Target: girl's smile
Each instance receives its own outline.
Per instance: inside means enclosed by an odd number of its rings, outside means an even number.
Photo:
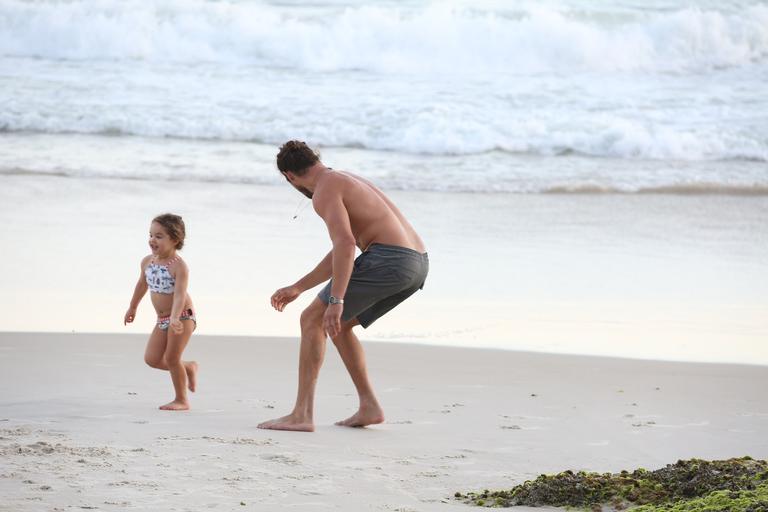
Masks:
[[[163,226],[158,223],[154,222],[151,225],[149,235],[149,246],[153,255],[159,256],[161,257],[170,256],[176,248],[176,243],[169,235]]]

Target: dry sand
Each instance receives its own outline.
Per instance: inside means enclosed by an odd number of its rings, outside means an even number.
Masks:
[[[683,458],[768,457],[768,367],[678,363],[380,343],[366,343],[371,374],[388,418],[384,424],[364,429],[337,428],[331,424],[353,412],[356,404],[353,387],[330,343],[316,399],[318,431],[310,434],[257,430],[258,422],[288,412],[296,392],[296,339],[195,336],[186,354],[202,364],[198,392],[192,396],[193,411],[179,413],[159,411],[156,406],[172,398],[168,375],[143,365],[144,335],[1,333],[0,346],[0,511],[83,510],[364,510],[419,511],[458,510],[468,507],[450,498],[455,491],[510,487],[541,474],[570,468],[608,472],[639,467],[653,469]]]

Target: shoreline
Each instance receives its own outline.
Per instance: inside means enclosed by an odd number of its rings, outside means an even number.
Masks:
[[[646,357],[635,357],[594,353],[574,352],[563,352],[509,348],[494,346],[472,346],[465,344],[440,343],[439,341],[412,341],[371,338],[364,337],[365,331],[361,329],[356,332],[364,348],[369,344],[402,346],[403,347],[445,349],[491,352],[496,352],[502,354],[514,354],[530,356],[546,356],[589,359],[666,364],[703,365],[734,367],[748,367],[763,368],[768,367],[768,363],[756,363],[700,360],[665,359]],[[0,337],[7,335],[33,336],[37,335],[68,336],[86,336],[90,337],[105,336],[109,337],[132,336],[148,339],[150,333],[129,333],[114,331],[74,331],[70,332],[53,330],[49,331],[0,331]],[[243,334],[208,334],[193,334],[192,341],[199,340],[203,342],[236,341],[248,340],[263,341],[278,340],[286,343],[291,342],[299,344],[300,336],[274,336]],[[330,338],[326,342],[331,343]]]
[[[768,193],[768,183],[761,172],[766,161],[749,159],[715,160],[682,160],[671,158],[640,160],[611,156],[598,157],[577,153],[558,155],[507,152],[499,150],[465,154],[428,154],[379,149],[328,145],[320,147],[324,156],[338,163],[333,167],[352,170],[371,179],[388,192],[518,196],[547,195],[635,196],[640,195],[765,197]],[[7,162],[0,170],[0,176],[53,177],[69,179],[143,181],[166,183],[180,180],[204,185],[285,186],[275,170],[274,160],[275,144],[248,141],[83,133],[0,132],[0,157]],[[469,166],[491,169],[493,177],[484,181],[464,183],[453,181],[441,184],[432,174],[408,173],[401,178],[390,169],[459,168],[468,161],[475,162]],[[524,173],[505,180],[505,170],[538,169],[539,173]],[[50,157],[49,161],[39,161],[39,146],[45,146]],[[675,176],[648,178],[655,170]],[[646,175],[645,179],[632,181],[633,172]],[[116,162],[105,167],[104,160]],[[147,170],[146,160],[154,162]]]

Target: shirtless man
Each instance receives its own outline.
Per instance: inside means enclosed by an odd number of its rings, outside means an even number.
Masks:
[[[333,247],[317,266],[294,284],[277,290],[271,298],[271,305],[280,312],[302,293],[330,279],[328,283],[301,315],[301,344],[300,348],[298,394],[293,411],[286,416],[261,423],[258,428],[301,431],[314,431],[313,402],[318,373],[323,360],[327,335],[332,339],[351,377],[359,395],[359,409],[354,415],[335,424],[352,427],[362,427],[383,422],[384,416],[368,378],[363,348],[352,329],[359,324],[366,328],[376,320],[423,287],[428,271],[428,259],[423,242],[395,205],[376,187],[364,179],[346,172],[335,171],[323,165],[316,153],[303,142],[291,140],[282,146],[277,156],[277,166],[288,182],[312,200],[315,211],[326,223]],[[355,245],[364,252],[355,259]]]

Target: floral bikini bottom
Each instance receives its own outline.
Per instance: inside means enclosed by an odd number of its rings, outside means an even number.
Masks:
[[[166,331],[168,330],[171,322],[170,316],[158,316],[157,321],[157,325],[159,329]],[[195,328],[197,323],[196,320],[196,316],[194,312],[191,308],[189,308],[181,312],[180,319],[181,321],[188,320],[192,320],[195,324]]]

